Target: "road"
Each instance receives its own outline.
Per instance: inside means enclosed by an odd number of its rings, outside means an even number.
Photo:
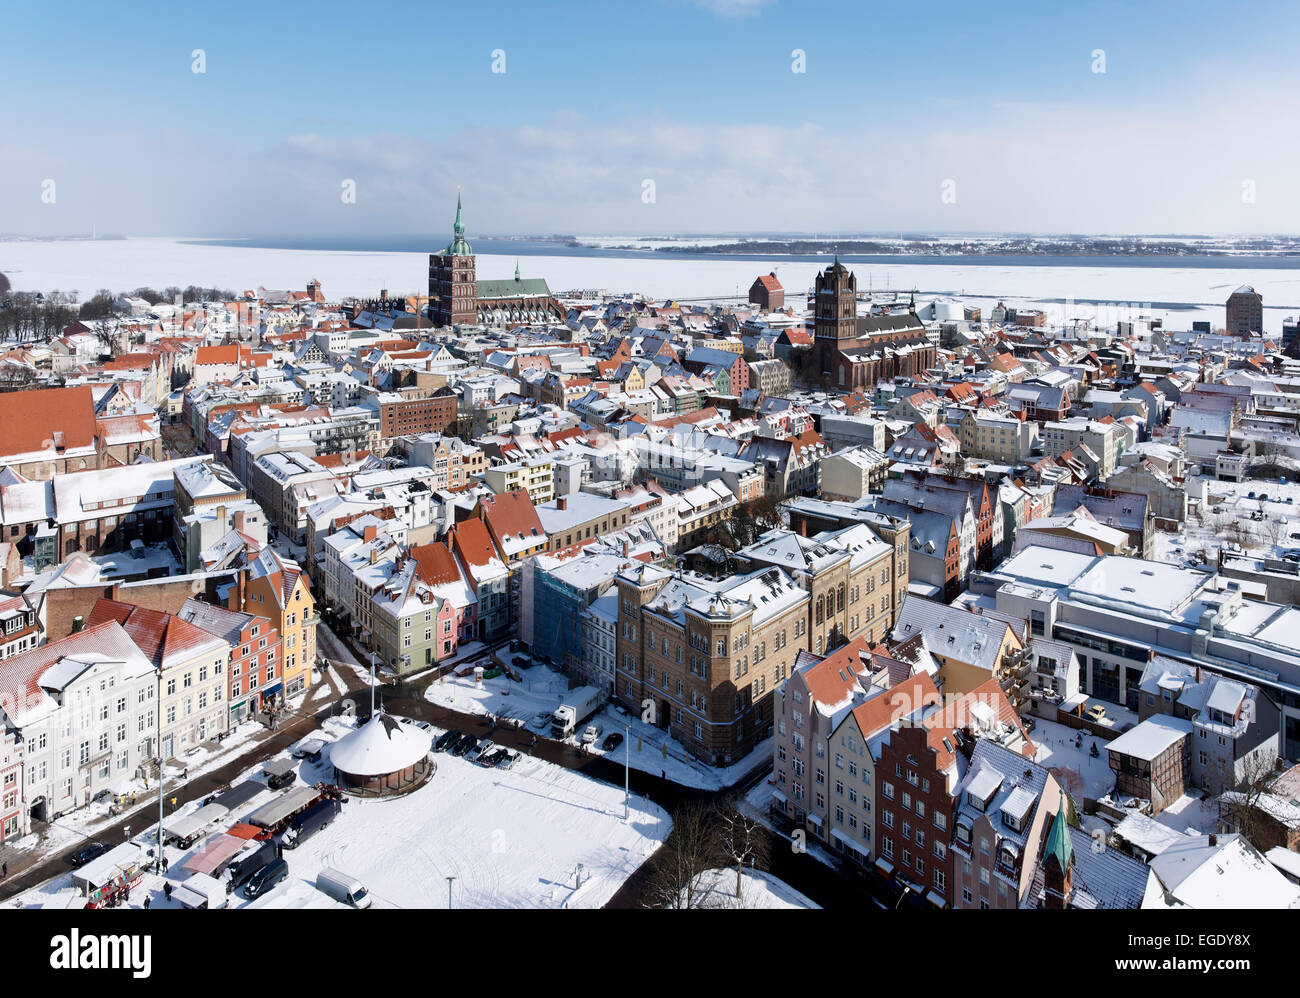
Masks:
[[[379,686],[377,692],[383,707],[392,714],[426,720],[442,728],[491,737],[494,742],[616,786],[625,784],[625,768],[614,758],[589,753],[579,747],[538,736],[528,729],[496,724],[483,715],[471,714],[428,702],[423,692],[442,670],[432,670],[415,681]],[[334,661],[335,671],[347,686],[344,696],[327,702],[312,701],[310,691],[300,710],[230,761],[183,784],[174,783],[163,790],[165,798],[177,797],[178,804],[201,799],[226,786],[258,761],[279,753],[331,716],[345,697],[353,700],[359,718],[367,718],[371,707],[368,687],[345,661]],[[845,866],[837,872],[810,855],[795,852],[789,839],[769,830],[766,857],[762,867],[824,908],[849,909],[878,906],[894,907],[897,891],[882,879]],[[770,772],[770,762],[765,760],[730,787],[712,791],[684,786],[633,768],[626,776],[631,792],[663,807],[670,815],[688,802],[713,803],[754,786]],[[19,894],[69,870],[68,855],[86,842],[81,840],[56,854],[45,858],[0,883],[0,900]],[[651,858],[628,879],[606,906],[612,908],[640,908],[648,906]],[[96,830],[94,839],[111,843],[124,840],[126,827],[143,828],[157,821],[156,797],[114,823]],[[339,639],[322,624],[317,638],[322,650],[340,651]]]

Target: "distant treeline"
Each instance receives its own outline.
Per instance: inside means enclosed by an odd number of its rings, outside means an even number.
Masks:
[[[101,288],[92,296],[79,304],[73,302],[70,294],[56,289],[46,293],[6,290],[0,292],[0,340],[13,339],[43,341],[56,335],[71,322],[78,320],[86,323],[110,318],[119,313],[113,304],[122,297],[140,298],[152,305],[175,302],[179,298],[185,303],[232,300],[235,293],[228,289],[190,285],[184,288],[169,286],[160,292],[148,286],[120,293]]]
[[[671,245],[657,248],[660,253],[736,255],[827,255],[834,251],[844,255],[1016,256],[1223,256],[1225,247],[1203,246],[1185,242],[1161,242],[1145,240],[1113,239],[1059,240],[1013,239],[994,241],[949,241],[915,240],[887,242],[871,240],[775,240],[751,241],[702,246]],[[1232,249],[1239,251],[1263,251],[1285,255],[1300,255],[1300,240],[1253,240],[1233,243]]]

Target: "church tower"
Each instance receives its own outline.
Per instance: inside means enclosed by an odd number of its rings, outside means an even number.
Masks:
[[[1067,824],[1065,803],[1063,799],[1054,818],[1045,843],[1042,863],[1044,882],[1044,908],[1058,910],[1068,908],[1073,894],[1073,851]]]
[[[461,199],[459,195],[453,230],[453,241],[439,254],[431,254],[429,260],[429,300],[430,318],[435,326],[442,327],[460,324],[472,324],[477,322],[476,267],[474,251],[466,240]]]
[[[856,299],[857,288],[855,276],[836,257],[834,263],[816,276],[815,293],[814,347],[818,355],[822,373],[832,372],[838,350],[854,344],[857,338]]]

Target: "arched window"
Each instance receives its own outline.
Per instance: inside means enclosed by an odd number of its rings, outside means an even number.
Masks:
[[[845,586],[841,583],[838,588],[837,601],[837,612],[843,612],[845,608]]]
[[[815,623],[819,625],[823,622],[824,616],[824,601],[822,596],[818,596],[815,612]]]

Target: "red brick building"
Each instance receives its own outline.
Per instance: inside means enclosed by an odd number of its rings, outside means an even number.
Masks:
[[[457,416],[458,398],[452,390],[444,386],[430,396],[394,398],[389,394],[380,395],[380,436],[384,438],[433,432],[442,433],[449,426],[455,423]]]
[[[768,275],[764,275],[757,278],[749,290],[748,301],[752,304],[758,305],[763,311],[771,311],[778,310],[784,307],[784,289],[773,272]]]
[[[923,893],[934,890],[945,897],[953,879],[952,858],[948,848],[953,826],[955,803],[952,793],[959,779],[956,734],[952,728],[904,723],[892,731],[880,747],[876,790],[878,867]]]

